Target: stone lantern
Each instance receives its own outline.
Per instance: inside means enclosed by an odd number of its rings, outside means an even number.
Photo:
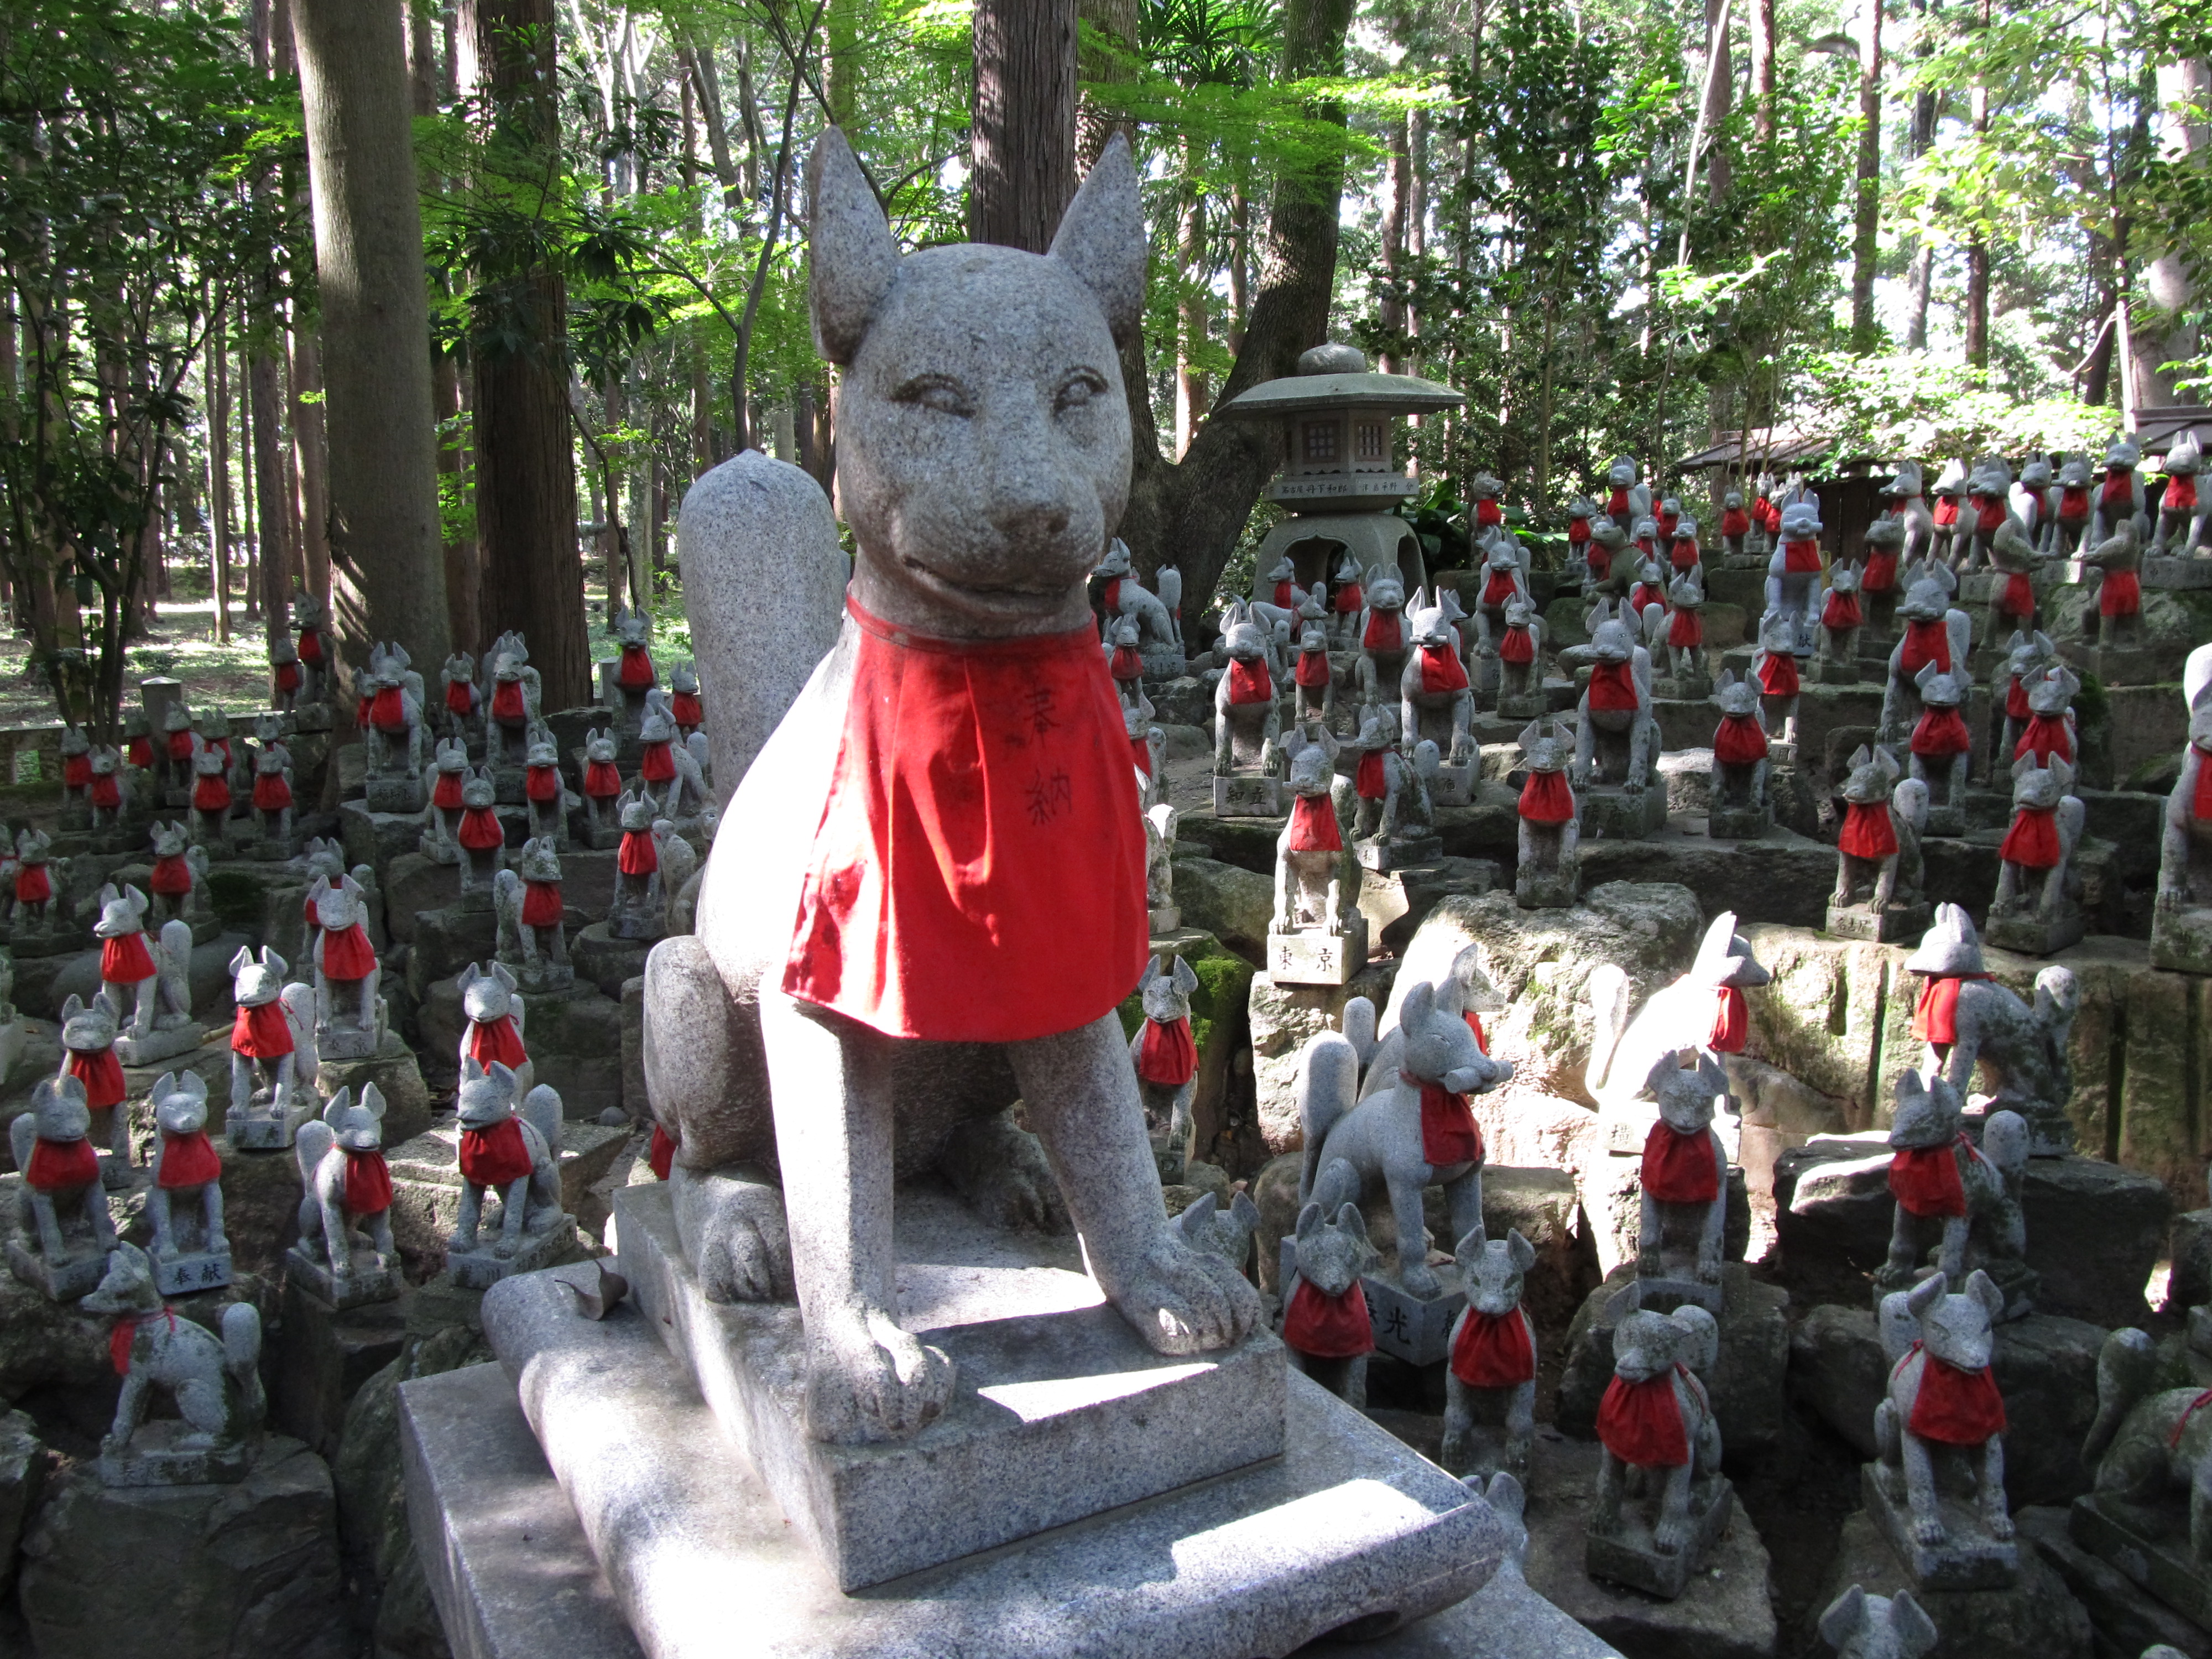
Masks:
[[[1218,417],[1271,420],[1279,426],[1283,467],[1264,494],[1292,514],[1271,530],[1256,555],[1253,598],[1272,601],[1274,585],[1268,574],[1287,554],[1300,588],[1333,581],[1346,551],[1363,574],[1372,565],[1396,566],[1410,593],[1427,582],[1425,560],[1414,529],[1391,509],[1416,494],[1419,485],[1394,463],[1395,440],[1404,416],[1454,409],[1465,400],[1456,391],[1424,379],[1370,371],[1363,353],[1349,345],[1326,343],[1303,354],[1296,374],[1260,384],[1215,410]]]

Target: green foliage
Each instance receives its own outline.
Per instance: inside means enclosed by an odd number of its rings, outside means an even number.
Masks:
[[[1835,458],[1857,456],[2020,454],[2090,451],[2108,439],[2113,424],[2111,410],[2090,408],[2069,397],[2023,401],[1991,386],[1990,375],[1962,362],[1943,362],[1918,354],[1853,358],[1840,352],[1811,354],[1804,362],[1816,402],[1836,439]]]

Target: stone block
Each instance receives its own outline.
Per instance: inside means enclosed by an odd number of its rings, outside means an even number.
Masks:
[[[2064,1503],[2089,1488],[2091,1475],[2081,1460],[2080,1447],[2095,1413],[2096,1360],[2106,1331],[2081,1321],[2038,1314],[1997,1326],[1990,1364],[2007,1408],[2006,1485],[2012,1504]],[[1868,1306],[1849,1308],[1829,1304],[1814,1308],[1790,1335],[1789,1376],[1790,1392],[1867,1459],[1875,1457],[1874,1412],[1885,1391],[1890,1367],[1883,1357],[1875,1314]]]
[[[488,902],[455,903],[414,914],[414,939],[408,951],[406,977],[409,992],[418,1002],[428,997],[439,984],[451,981],[467,963],[484,963],[495,956],[497,939],[497,917]]]
[[[1367,923],[1364,916],[1354,914],[1341,933],[1332,933],[1311,927],[1287,933],[1271,930],[1267,937],[1267,969],[1277,985],[1334,988],[1348,984],[1364,969],[1367,960]]]
[[[0,1414],[0,1596],[5,1596],[14,1585],[18,1563],[17,1547],[43,1497],[47,1459],[31,1419],[21,1411]]]
[[[343,800],[337,811],[347,867],[366,863],[380,871],[404,855],[416,854],[422,831],[419,804],[412,811],[373,811],[363,799]]]
[[[343,1659],[354,1650],[344,1620],[331,1474],[321,1461],[295,1440],[271,1436],[247,1478],[236,1485],[119,1488],[103,1486],[88,1462],[59,1474],[26,1542],[18,1596],[25,1626],[41,1659],[103,1659],[124,1652],[265,1656],[267,1659]]]
[[[1697,818],[1669,820],[1662,830],[1642,841],[1584,840],[1578,849],[1583,880],[1590,888],[1607,882],[1649,880],[1657,874],[1691,889],[1707,918],[1724,911],[1808,927],[1820,926],[1834,877],[1834,848],[1778,825],[1765,825],[1754,839],[1716,839]]]
[[[1273,913],[1273,884],[1269,878],[1211,858],[1179,855],[1172,860],[1176,897],[1185,925],[1210,933],[1232,951],[1255,964],[1265,960],[1267,936]]]
[[[1595,1637],[1629,1656],[1663,1656],[1665,1659],[1773,1659],[1778,1632],[1767,1591],[1770,1557],[1747,1516],[1737,1506],[1734,1522],[1680,1596],[1668,1601],[1597,1581],[1586,1571],[1586,1540],[1601,1449],[1593,1443],[1572,1442],[1540,1427],[1532,1448],[1531,1494],[1525,1518],[1528,1537],[1525,1571],[1528,1587]]]
[[[1791,1353],[1785,1291],[1752,1279],[1741,1263],[1723,1264],[1719,1358],[1705,1377],[1722,1436],[1724,1457],[1730,1468],[1751,1466],[1781,1443],[1785,1413],[1785,1384]],[[1555,1419],[1563,1433],[1593,1437],[1599,1404],[1613,1374],[1613,1334],[1626,1307],[1615,1299],[1635,1279],[1632,1265],[1618,1269],[1586,1298],[1571,1326]]]
[[[642,974],[645,958],[658,939],[629,939],[614,937],[605,921],[597,921],[568,935],[570,956],[580,981],[595,985],[602,994],[618,1000],[623,981]]]
[[[1882,1537],[1874,1518],[1862,1510],[1845,1518],[1834,1558],[1808,1611],[1808,1625],[1816,1624],[1819,1613],[1856,1583],[1869,1594],[1891,1597],[1908,1588],[1938,1628],[1938,1639],[1924,1659],[2092,1659],[2094,1638],[2087,1613],[2035,1549],[2020,1550],[2018,1585],[2008,1590],[1925,1591],[1915,1587]]]
[[[1212,808],[1217,817],[1282,819],[1285,815],[1285,786],[1279,779],[1259,775],[1215,775],[1212,783]]]
[[[325,1100],[333,1098],[340,1088],[351,1088],[356,1100],[368,1083],[374,1083],[386,1102],[383,1131],[386,1146],[413,1138],[428,1127],[430,1117],[429,1095],[414,1053],[402,1036],[386,1029],[374,1055],[358,1059],[321,1059],[316,1081],[317,1090]]]
[[[1389,857],[1385,869],[1367,864],[1363,854],[1363,875],[1358,906],[1382,951],[1401,955],[1430,912],[1446,897],[1456,895],[1472,896],[1489,891],[1499,883],[1499,867],[1493,860],[1437,857],[1424,859]]]
[[[1380,1011],[1386,1004],[1395,973],[1395,963],[1369,964],[1341,986],[1279,985],[1264,972],[1253,975],[1248,1001],[1257,1117],[1261,1135],[1270,1153],[1290,1150],[1302,1145],[1303,1134],[1297,1115],[1296,1085],[1300,1050],[1310,1038],[1323,1030],[1338,1030],[1344,1006],[1355,996],[1367,996]]]
[[[624,1308],[602,1324],[572,1319],[524,1372],[520,1395],[498,1367],[476,1367],[404,1384],[400,1392],[410,1522],[458,1659],[560,1651],[580,1659],[625,1659],[641,1646],[661,1659],[728,1653],[732,1602],[694,1593],[700,1581],[743,1588],[745,1651],[769,1659],[917,1659],[956,1647],[968,1659],[1087,1654],[1123,1659],[1172,1650],[1200,1659],[1285,1652],[1346,1626],[1369,1634],[1449,1606],[1482,1587],[1504,1556],[1506,1527],[1479,1498],[1302,1377],[1290,1376],[1285,1457],[939,1571],[926,1580],[850,1597],[841,1594],[635,1314]],[[623,1647],[621,1608],[644,1632]],[[531,1545],[518,1544],[516,1515],[530,1516]],[[550,1623],[550,1600],[574,1609],[561,1624]],[[589,1568],[596,1558],[609,1589],[600,1591]]]
[[[643,1029],[644,982],[641,975],[623,981],[620,1003],[622,1088],[620,1105],[634,1121],[645,1121],[651,1115],[643,1063]]]
[[[726,1437],[758,1472],[790,1522],[848,1591],[1012,1540],[1280,1453],[1283,1348],[1267,1334],[1192,1364],[1154,1355],[1082,1273],[1072,1243],[990,1230],[951,1200],[909,1190],[896,1206],[903,1322],[951,1357],[959,1371],[954,1395],[939,1419],[903,1443],[853,1448],[814,1442],[805,1431],[803,1335],[794,1306],[709,1304],[679,1250],[669,1193],[657,1184],[625,1189],[615,1198],[622,1268],[644,1314],[695,1382]],[[501,1359],[516,1372],[546,1340],[542,1307],[569,1319],[568,1303],[540,1281],[521,1281],[487,1300],[484,1328]],[[972,1501],[984,1489],[1001,1494],[988,1506]],[[975,1270],[992,1266],[987,1289]]]
[[[1864,1512],[1871,1516],[1894,1559],[1904,1567],[1915,1591],[2002,1592],[2012,1590],[2019,1580],[2021,1547],[2014,1539],[1994,1537],[1982,1524],[1979,1508],[1974,1499],[1951,1488],[1948,1473],[1938,1465],[1936,1508],[1946,1535],[1934,1545],[1921,1541],[1901,1474],[1873,1462],[1862,1466]]]
[[[1587,841],[1638,840],[1656,835],[1665,828],[1668,808],[1665,788],[1654,786],[1635,793],[1609,786],[1595,786],[1576,793],[1583,836]]]
[[[1312,1644],[1301,1654],[1364,1659],[1622,1659],[1619,1651],[1529,1587],[1518,1561],[1509,1557],[1482,1589],[1463,1601],[1376,1638],[1356,1631]]]
[[[2212,1631],[2187,1619],[2163,1603],[2124,1573],[2075,1540],[2069,1532],[2069,1510],[2034,1505],[2014,1512],[2015,1525],[2023,1545],[2032,1547],[2086,1609],[2094,1631],[2108,1650],[2132,1656],[2161,1642],[2190,1659],[2212,1659]]]
[[[2172,1262],[2166,1311],[2179,1315],[2191,1308],[2212,1304],[2212,1209],[2197,1209],[2174,1218],[2170,1254]]]

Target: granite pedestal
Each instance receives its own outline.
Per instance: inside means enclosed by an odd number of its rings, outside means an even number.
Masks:
[[[1878,911],[1870,904],[1838,906],[1831,902],[1826,915],[1826,932],[1838,938],[1875,943],[1917,943],[1930,926],[1932,909],[1928,903],[1892,903]]]
[[[537,1272],[562,1262],[577,1249],[578,1237],[574,1217],[563,1212],[541,1231],[521,1231],[510,1252],[502,1253],[503,1233],[492,1218],[487,1216],[478,1231],[479,1249],[465,1251],[448,1248],[446,1264],[455,1285],[463,1290],[487,1290],[513,1276]]]
[[[1280,780],[1263,775],[1237,774],[1224,775],[1216,774],[1212,781],[1213,810],[1217,817],[1277,817],[1285,816],[1284,785]]]
[[[2197,975],[2212,975],[2212,907],[2158,907],[2153,912],[2148,957],[2152,967]]]
[[[76,1301],[97,1288],[105,1273],[105,1255],[93,1251],[70,1255],[58,1264],[50,1264],[44,1255],[28,1249],[18,1239],[9,1239],[7,1247],[8,1267],[15,1278],[57,1301]]]
[[[207,1035],[208,1026],[198,1022],[189,1022],[173,1027],[150,1030],[140,1036],[127,1031],[117,1037],[112,1046],[118,1058],[125,1066],[142,1066],[153,1065],[198,1049]]]
[[[185,1443],[202,1438],[180,1419],[157,1419],[142,1423],[125,1449],[100,1452],[97,1469],[103,1484],[112,1487],[175,1486],[237,1483],[245,1480],[253,1462],[251,1444],[235,1441],[207,1445]]]
[[[1691,1536],[1679,1551],[1662,1552],[1656,1546],[1645,1504],[1632,1498],[1624,1501],[1616,1526],[1601,1532],[1594,1520],[1586,1538],[1585,1568],[1592,1577],[1620,1584],[1669,1601],[1679,1598],[1726,1531],[1735,1510],[1733,1488],[1725,1477],[1715,1475],[1692,1485],[1691,1498]]]
[[[1983,1529],[1976,1504],[1947,1489],[1946,1469],[1937,1468],[1938,1511],[1947,1535],[1942,1544],[1924,1545],[1916,1540],[1912,1516],[1905,1498],[1901,1478],[1878,1462],[1863,1466],[1863,1492],[1866,1509],[1897,1559],[1917,1586],[1929,1590],[1950,1591],[2008,1589],[2018,1581],[2019,1550],[2016,1541],[1994,1540]]]
[[[311,1252],[304,1240],[287,1249],[283,1261],[288,1280],[337,1311],[391,1300],[398,1296],[403,1286],[395,1258],[388,1261],[372,1248],[352,1247],[348,1250],[348,1271],[334,1273],[319,1248]]]
[[[232,1254],[227,1248],[220,1250],[191,1250],[150,1256],[156,1291],[166,1298],[228,1286],[233,1281]]]
[[[2179,1498],[2154,1507],[2142,1506],[2094,1492],[2074,1499],[2068,1528],[2075,1541],[2206,1632],[2212,1632],[2212,1577],[2189,1548],[2188,1501]]]
[[[1595,786],[1577,793],[1577,799],[1583,840],[1638,839],[1657,834],[1665,827],[1667,809],[1665,789],[1655,786],[1635,793],[1616,786]]]
[[[2030,910],[1990,917],[1982,934],[1984,940],[1996,947],[2032,956],[2048,956],[2077,943],[2085,936],[2086,926],[2080,908],[2069,904],[2048,917]]]
[[[1267,971],[1278,983],[1334,986],[1346,985],[1365,967],[1367,957],[1367,923],[1364,916],[1355,913],[1346,921],[1343,933],[1332,933],[1314,927],[1285,933],[1271,929],[1267,935]]]

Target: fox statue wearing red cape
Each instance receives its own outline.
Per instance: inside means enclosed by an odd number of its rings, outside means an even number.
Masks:
[[[1142,312],[1146,247],[1135,168],[1118,138],[1091,170],[1046,255],[974,244],[902,254],[844,137],[830,131],[809,161],[814,337],[824,357],[841,365],[839,498],[859,549],[836,635],[729,799],[700,890],[696,933],[659,944],[646,969],[646,1070],[656,1120],[676,1144],[671,1181],[681,1243],[711,1297],[757,1301],[797,1294],[807,1336],[807,1428],[817,1440],[853,1443],[908,1436],[941,1413],[953,1389],[952,1362],[899,1326],[891,1236],[894,1176],[935,1170],[988,1220],[1077,1229],[1103,1293],[1156,1350],[1178,1355],[1236,1345],[1259,1327],[1259,1297],[1224,1260],[1191,1249],[1169,1224],[1117,1007],[1147,964],[1145,843],[1127,742],[1085,589],[1127,502],[1132,441],[1118,352]],[[778,648],[788,660],[793,609],[723,604],[716,596],[791,591],[793,537],[819,546],[829,506],[805,473],[753,454],[726,464],[743,489],[695,580],[694,644],[711,684],[756,686]],[[1034,1135],[1010,1118],[1019,1097]]]

